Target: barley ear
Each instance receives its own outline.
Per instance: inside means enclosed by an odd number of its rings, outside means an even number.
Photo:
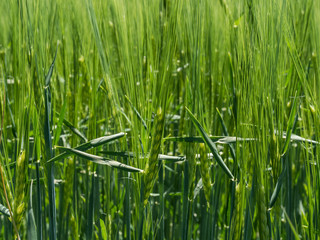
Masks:
[[[0,170],[2,173],[4,184],[3,186],[2,182],[1,180],[0,188],[1,192],[4,198],[5,194],[5,192],[6,192],[8,199],[9,203],[13,203],[13,197],[11,189],[9,183],[8,178],[5,171],[4,170],[4,169],[0,163]],[[4,192],[4,188],[5,186],[5,190]]]
[[[204,192],[207,203],[208,209],[210,206],[211,188],[210,166],[210,162],[208,158],[206,150],[205,145],[204,143],[200,143],[200,172],[203,184]]]
[[[157,112],[155,124],[154,134],[151,147],[150,156],[146,167],[144,179],[144,206],[146,205],[154,184],[157,178],[158,168],[158,155],[159,155],[162,136],[163,129],[164,125],[164,113],[160,107]]]
[[[26,207],[25,198],[26,178],[26,162],[25,151],[22,151],[22,152],[18,158],[16,165],[16,177],[14,198],[13,211],[13,217],[15,221],[18,231],[20,227],[22,222]]]

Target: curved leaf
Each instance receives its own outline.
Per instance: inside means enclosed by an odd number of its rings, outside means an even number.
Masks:
[[[125,171],[132,172],[143,172],[143,170],[133,167],[130,166],[116,161],[112,160],[99,156],[91,154],[74,149],[70,148],[60,147],[63,149],[82,158],[86,159],[95,163],[102,165],[107,165],[111,167],[118,168]]]
[[[190,116],[192,121],[196,127],[198,131],[201,135],[203,140],[207,145],[210,149],[214,156],[214,157],[218,163],[222,168],[225,173],[230,177],[228,178],[234,179],[234,177],[230,170],[228,168],[219,154],[216,147],[214,143],[210,138],[203,128],[199,122],[187,107],[186,109]]]
[[[106,143],[111,142],[124,136],[125,136],[125,133],[121,132],[116,134],[108,136],[104,136],[99,138],[94,139],[90,141],[80,145],[74,149],[76,149],[82,151],[84,151],[97,147]],[[52,162],[63,159],[67,157],[72,154],[69,152],[65,152],[52,158],[46,162],[46,164]]]

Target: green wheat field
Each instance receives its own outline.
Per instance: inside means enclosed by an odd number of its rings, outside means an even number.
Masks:
[[[0,8],[0,239],[59,240],[69,239],[138,240],[208,240],[293,239],[320,240],[320,0],[273,0],[267,1],[243,0],[1,0]]]

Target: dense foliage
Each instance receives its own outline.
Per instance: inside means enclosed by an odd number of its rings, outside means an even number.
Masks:
[[[277,1],[229,0],[107,0],[55,0],[9,0],[0,2],[0,213],[0,239],[267,239],[318,239],[320,234],[320,175],[319,164],[320,146],[320,97],[320,0],[281,0]]]

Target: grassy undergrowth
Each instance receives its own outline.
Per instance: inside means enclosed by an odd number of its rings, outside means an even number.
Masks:
[[[262,239],[320,239],[320,172],[319,168],[320,78],[320,2],[311,0],[300,1],[204,0],[177,1],[169,0],[115,0],[103,1],[93,0],[65,1],[34,0],[0,1],[0,174],[0,239],[9,239]]]

